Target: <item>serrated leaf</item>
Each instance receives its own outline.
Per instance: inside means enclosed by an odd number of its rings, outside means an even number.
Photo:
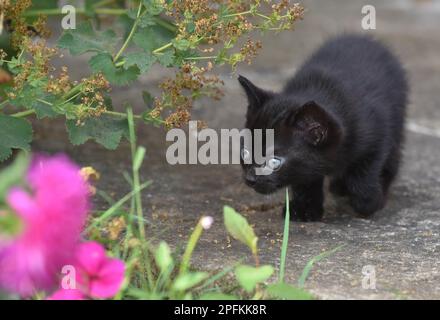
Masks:
[[[152,53],[154,50],[159,48],[170,42],[174,38],[174,34],[168,30],[158,26],[152,26],[144,28],[138,28],[138,29],[133,37],[133,42],[138,46],[143,49],[147,52]]]
[[[272,266],[268,265],[257,267],[250,266],[244,265],[238,265],[235,270],[235,275],[238,281],[242,288],[249,292],[253,291],[255,289],[256,285],[265,281],[270,278],[274,271],[274,269]]]
[[[98,117],[88,118],[84,120],[84,123],[77,127],[76,120],[67,120],[66,125],[71,143],[75,145],[80,145],[91,139],[102,145],[106,148],[112,150],[116,149],[120,142],[122,136],[128,137],[128,123],[126,119],[116,119],[106,115],[102,115]]]
[[[41,85],[33,86],[28,82],[18,91],[13,88],[11,88],[7,91],[15,93],[15,97],[12,99],[10,99],[11,104],[17,107],[20,107],[28,109],[32,108],[32,105],[39,99],[45,96],[46,94],[43,89],[46,85],[42,82]]]
[[[224,206],[224,222],[227,230],[232,237],[241,242],[249,247],[254,255],[257,254],[257,243],[258,239],[255,234],[253,229],[244,217],[238,213],[232,208],[228,206]]]
[[[313,295],[303,289],[295,287],[285,283],[279,283],[277,284],[269,285],[266,290],[268,294],[272,297],[280,299],[295,300],[313,300]]]
[[[148,13],[149,13],[152,15],[158,15],[162,12],[163,12],[165,8],[164,5],[163,0],[143,0],[143,4],[146,8]]]
[[[61,114],[64,114],[67,120],[73,120],[77,118],[78,112],[79,111],[77,111],[80,106],[72,102],[68,102],[61,105],[54,105],[54,110]]]
[[[102,72],[105,77],[109,82],[113,84],[122,86],[127,85],[136,80],[139,75],[139,69],[135,66],[131,66],[127,68],[120,67],[116,67],[113,62],[112,56],[108,53],[99,53],[93,57],[89,60],[89,64],[91,68],[94,72]]]
[[[21,149],[27,151],[30,149],[30,143],[32,140],[32,128],[29,122],[23,119],[5,115],[0,115],[0,162],[6,160],[12,153],[12,149]]]
[[[186,273],[179,276],[176,279],[172,286],[173,290],[178,291],[184,291],[189,289],[199,284],[206,279],[209,275],[208,273],[204,272],[195,272],[191,273]]]
[[[173,39],[172,43],[175,48],[181,51],[183,51],[187,50],[190,46],[191,43],[188,40],[184,39]]]
[[[138,67],[141,73],[143,73],[147,72],[156,61],[157,59],[156,57],[148,53],[144,52],[131,52],[133,53],[128,53],[125,58],[124,68],[128,70],[129,67],[136,66]]]
[[[66,30],[58,41],[58,45],[60,48],[67,49],[73,55],[77,55],[89,52],[112,52],[116,43],[117,43],[118,39],[113,31],[109,29],[102,32],[95,31],[90,21],[85,21],[79,25],[76,29]]]
[[[42,98],[34,100],[31,105],[28,106],[35,110],[36,115],[38,119],[49,118],[54,118],[60,114],[60,112],[57,112],[56,107],[56,99],[53,95],[44,94]]]
[[[173,51],[169,50],[162,53],[158,54],[157,55],[157,59],[160,64],[166,67],[169,67],[174,65],[174,60],[175,56]]]
[[[156,25],[156,22],[152,14],[146,14],[139,18],[138,26],[143,28],[148,27],[155,25]]]
[[[156,248],[155,257],[156,263],[159,268],[161,272],[163,272],[167,271],[172,264],[173,260],[171,255],[171,251],[169,247],[166,242],[162,241],[159,245],[157,249]]]
[[[58,114],[57,112],[53,110],[53,107],[49,105],[39,101],[36,101],[32,106],[32,107],[35,111],[36,115],[38,119],[49,118],[53,118],[57,116]]]

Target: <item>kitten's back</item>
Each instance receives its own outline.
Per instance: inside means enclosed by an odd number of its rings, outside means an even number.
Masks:
[[[344,35],[329,40],[316,51],[304,64],[297,74],[295,79],[300,79],[316,71],[326,74],[339,81],[347,92],[359,97],[365,96],[374,97],[391,101],[400,106],[406,106],[407,86],[405,73],[398,59],[392,54],[390,50],[381,43],[367,36],[361,35]]]

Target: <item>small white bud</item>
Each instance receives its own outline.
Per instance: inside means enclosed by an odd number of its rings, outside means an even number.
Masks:
[[[203,229],[208,230],[212,225],[214,221],[213,217],[209,216],[204,216],[206,217],[201,218],[201,220],[200,222],[203,228]]]

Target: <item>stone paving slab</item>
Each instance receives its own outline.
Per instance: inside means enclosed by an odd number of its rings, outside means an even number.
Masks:
[[[264,87],[278,89],[311,51],[330,35],[351,31],[360,32],[361,7],[365,4],[376,5],[379,28],[372,33],[390,45],[401,58],[408,71],[412,90],[406,146],[401,174],[392,189],[388,205],[371,220],[357,218],[343,200],[327,196],[325,217],[322,222],[293,224],[291,228],[286,278],[294,284],[308,260],[323,251],[344,245],[338,252],[316,264],[305,286],[321,298],[376,299],[417,298],[440,299],[440,198],[440,94],[440,36],[439,1],[366,1],[310,0],[304,2],[308,12],[295,31],[264,39],[264,49],[252,66],[244,67],[238,70]],[[204,234],[195,254],[194,265],[207,270],[220,269],[242,258],[249,259],[248,251],[237,242],[228,240],[222,224],[222,207],[227,203],[246,215],[260,238],[262,263],[278,264],[283,225],[280,214],[283,203],[283,191],[267,197],[258,195],[243,184],[239,166],[170,166],[165,161],[165,146],[164,130],[142,126],[139,130],[139,142],[147,147],[148,156],[142,170],[143,179],[153,179],[153,185],[143,193],[147,215],[154,225],[147,231],[176,246],[180,245],[202,214],[212,215],[216,221],[212,229]],[[128,144],[124,144],[115,152],[107,151],[91,142],[79,148],[67,145],[63,125],[59,123],[45,123],[38,128],[34,148],[51,152],[64,151],[85,165],[92,165],[104,174],[99,187],[120,196],[127,192],[128,188],[121,174],[130,164]],[[241,127],[244,119],[245,99],[233,76],[226,69],[222,75],[227,95],[221,102],[202,101],[195,109],[195,118],[207,120],[210,127],[217,128]],[[153,72],[136,86],[114,90],[115,105],[129,98],[137,108],[141,106],[140,91],[145,88],[152,89],[163,76],[163,72]],[[377,281],[375,290],[362,289],[362,268],[367,265],[375,266]]]

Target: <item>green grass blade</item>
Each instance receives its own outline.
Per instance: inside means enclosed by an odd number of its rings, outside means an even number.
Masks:
[[[341,249],[345,245],[342,245],[328,251],[326,251],[316,256],[309,260],[304,269],[298,281],[298,286],[302,288],[303,287],[308,276],[314,264],[327,257],[333,254],[337,251]]]
[[[290,216],[289,199],[288,188],[286,188],[286,207],[285,218],[283,235],[283,239],[282,246],[280,263],[279,280],[280,283],[284,282],[285,270],[288,245],[289,235],[290,220]]]
[[[97,226],[104,221],[108,219],[115,214],[120,207],[121,207],[136,194],[138,193],[147,187],[151,184],[151,181],[147,181],[139,186],[139,187],[134,189],[123,197],[118,201],[111,207],[105,211],[102,215],[97,218],[90,224],[86,230],[86,232],[90,232],[89,231]]]

